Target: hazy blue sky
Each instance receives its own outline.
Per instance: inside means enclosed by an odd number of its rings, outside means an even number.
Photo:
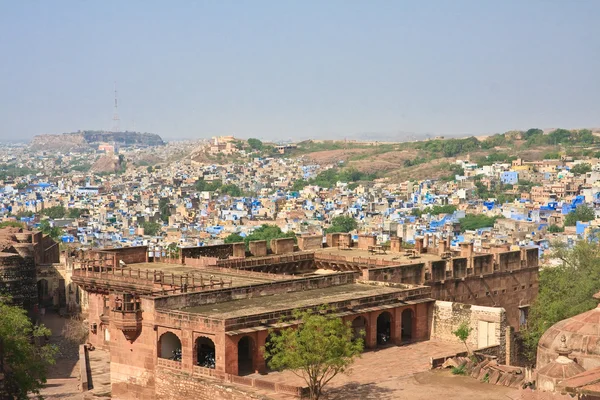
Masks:
[[[26,138],[42,133],[56,133],[86,129],[111,129],[114,80],[118,84],[122,128],[160,133],[164,138],[201,137],[223,134],[276,139],[348,137],[367,132],[409,132],[454,135],[477,134],[533,127],[600,127],[600,0],[529,0],[357,1],[349,0],[195,1],[66,1],[0,0],[0,140]]]

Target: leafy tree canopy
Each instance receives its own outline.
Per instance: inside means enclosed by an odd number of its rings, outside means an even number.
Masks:
[[[577,221],[584,222],[588,222],[595,219],[595,211],[591,208],[584,204],[578,206],[575,210],[569,213],[565,218],[565,226],[575,226]]]
[[[163,222],[168,222],[169,218],[170,214],[171,216],[170,202],[168,198],[161,198],[159,201],[159,209],[160,217]]]
[[[530,310],[528,317],[527,326],[523,333],[524,342],[526,346],[528,359],[534,361],[538,343],[542,334],[555,323],[592,309],[597,306],[597,301],[591,297],[600,290],[600,246],[596,243],[581,241],[569,250],[562,244],[554,244],[555,255],[562,263],[556,267],[541,269],[539,275],[539,293]]]
[[[337,375],[346,371],[360,354],[364,346],[362,338],[355,339],[353,330],[350,323],[345,323],[341,318],[314,312],[310,310],[304,312],[294,311],[294,320],[300,320],[300,325],[296,328],[289,328],[276,332],[271,332],[271,338],[265,347],[265,353],[269,361],[269,366],[276,370],[289,369],[296,375],[304,379],[309,389],[311,399],[316,400],[321,398],[323,388]]]
[[[444,205],[440,206],[437,205],[433,206],[429,206],[422,210],[414,207],[411,211],[411,215],[419,217],[425,214],[430,214],[436,216],[442,214],[450,214],[454,213],[457,209],[457,207],[453,205]]]
[[[262,150],[263,148],[263,143],[259,139],[253,138],[251,138],[247,140],[249,146],[254,150]]]
[[[326,229],[326,233],[347,233],[356,229],[358,225],[356,220],[350,216],[335,216],[331,221],[331,226]]]
[[[547,231],[551,233],[557,233],[564,232],[564,228],[556,225],[555,224],[551,224],[553,225],[548,226]]]
[[[154,222],[148,221],[142,224],[142,226],[144,230],[144,234],[147,235],[151,236],[155,236],[160,232],[161,226],[158,222]]]
[[[290,237],[295,238],[295,233],[291,232],[284,233],[278,226],[274,225],[265,224],[254,230],[251,234],[247,236],[244,240],[247,246],[250,241],[266,240],[268,249],[270,247],[270,243],[272,239],[283,238],[288,238]]]
[[[69,208],[68,212],[67,214],[68,218],[78,218],[83,214],[87,213],[88,211],[89,210],[78,208]]]
[[[54,345],[44,344],[44,337],[51,335],[51,331],[42,325],[33,325],[24,309],[9,304],[10,298],[0,296],[0,375],[5,379],[0,379],[0,399],[10,399],[27,400],[29,394],[38,394],[46,381],[47,370],[53,364],[57,349]]]
[[[240,234],[236,233],[232,233],[225,238],[224,243],[228,244],[233,243],[245,242],[244,241],[244,239]]]
[[[242,190],[236,185],[234,184],[227,184],[220,187],[220,193],[228,195],[234,197],[241,197],[243,194]]]
[[[46,208],[41,212],[42,214],[47,216],[52,219],[57,219],[64,218],[66,214],[66,210],[65,207],[61,206],[55,206],[47,208]]]
[[[218,189],[222,186],[222,182],[220,181],[214,181],[208,182],[201,178],[195,183],[195,187],[197,191],[201,192],[206,191],[212,192]]]
[[[308,185],[309,185],[309,182],[303,179],[297,179],[293,184],[291,188],[291,191],[299,191],[301,190]]]
[[[0,228],[8,227],[25,228],[25,224],[23,222],[15,221],[5,221],[1,223],[0,224]]]
[[[574,174],[577,175],[587,174],[585,173],[591,172],[592,169],[590,164],[588,163],[583,163],[575,165],[570,171]]]
[[[459,220],[462,233],[468,230],[473,230],[490,227],[493,227],[496,220],[501,217],[497,216],[489,217],[483,214],[468,214],[464,217]]]
[[[52,239],[57,240],[63,233],[61,229],[55,226],[51,226],[49,221],[48,220],[44,220],[40,222],[39,230],[43,232],[42,233],[50,236]]]

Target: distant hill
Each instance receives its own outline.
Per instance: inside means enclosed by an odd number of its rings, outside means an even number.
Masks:
[[[34,137],[30,144],[33,149],[40,150],[57,150],[68,151],[78,149],[90,148],[100,143],[114,143],[122,147],[137,146],[143,147],[154,146],[161,146],[165,144],[159,135],[151,133],[127,132],[82,131],[73,133],[54,134],[38,135]]]

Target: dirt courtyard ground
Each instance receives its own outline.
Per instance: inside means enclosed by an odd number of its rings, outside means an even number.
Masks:
[[[448,355],[464,350],[464,345],[435,341],[427,341],[404,346],[386,348],[365,353],[354,364],[350,374],[335,377],[326,391],[326,400],[353,400],[376,399],[393,400],[397,399],[418,400],[440,399],[483,400],[520,399],[520,392],[515,389],[486,384],[469,377],[451,375],[450,371],[429,370],[430,358]],[[260,379],[304,386],[302,379],[287,371],[271,373],[264,375],[254,374],[250,376]],[[274,399],[284,399],[289,397],[274,395]]]

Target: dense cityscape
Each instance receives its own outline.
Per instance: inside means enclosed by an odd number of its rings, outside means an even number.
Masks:
[[[294,400],[568,400],[600,400],[600,140],[599,101],[600,37],[598,0],[558,1],[349,1],[153,2],[141,1],[65,2],[0,2],[0,83],[0,353],[0,400]]]

